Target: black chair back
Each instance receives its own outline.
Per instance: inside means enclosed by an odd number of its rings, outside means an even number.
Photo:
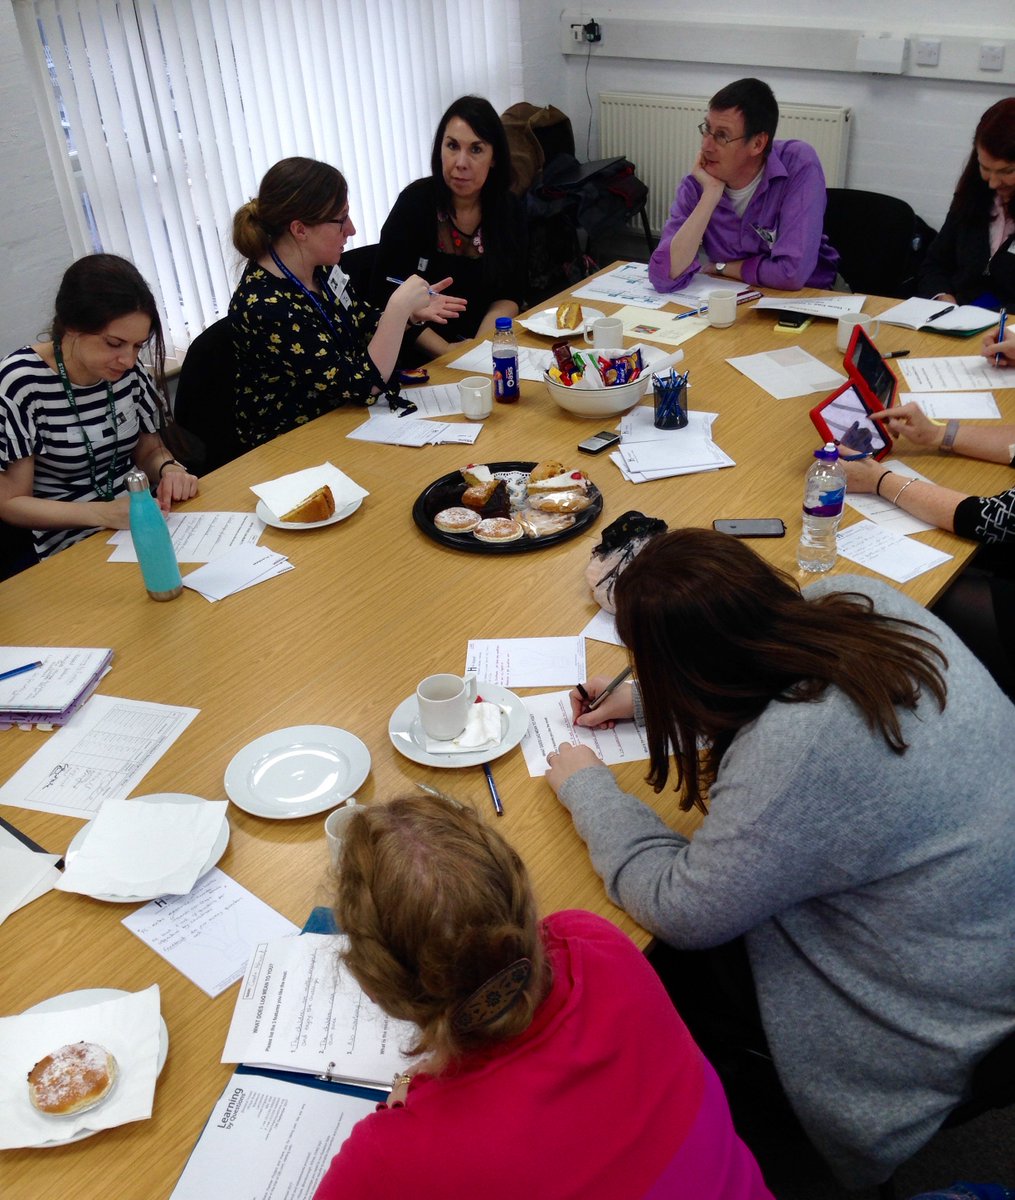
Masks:
[[[376,243],[343,251],[340,263],[341,268],[349,278],[352,288],[360,299],[371,300],[372,286],[372,276],[379,246]]]
[[[854,292],[881,295],[904,299],[912,295],[916,274],[928,246],[937,233],[916,214],[910,205],[897,197],[859,190],[829,188],[823,231],[840,255],[839,271]]]
[[[187,352],[178,380],[174,409],[176,422],[203,442],[205,450],[204,463],[199,465],[199,474],[205,474],[240,456],[246,450],[238,438],[235,413],[235,357],[232,332],[228,318],[221,318],[196,337]]]

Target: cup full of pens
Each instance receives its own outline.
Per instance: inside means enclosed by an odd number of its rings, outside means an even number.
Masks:
[[[654,424],[656,428],[667,430],[684,428],[688,423],[686,396],[689,372],[678,373],[670,369],[669,373],[653,376],[654,400]]]

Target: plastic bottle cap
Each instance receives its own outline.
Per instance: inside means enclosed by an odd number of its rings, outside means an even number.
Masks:
[[[150,490],[150,484],[145,472],[135,466],[126,474],[126,483],[128,492],[146,492]]]
[[[829,442],[822,448],[813,452],[814,457],[826,461],[837,461],[839,457],[838,449],[834,442]]]
[[[508,317],[498,317],[496,320],[496,330],[510,330],[512,327],[512,318]]]

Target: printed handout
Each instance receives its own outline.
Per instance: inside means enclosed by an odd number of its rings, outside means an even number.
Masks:
[[[568,691],[524,697],[524,703],[530,717],[528,729],[521,744],[526,764],[531,778],[541,777],[547,769],[546,755],[564,743],[589,746],[608,765],[648,759],[649,755],[645,732],[632,721],[618,721],[612,729],[595,730],[575,726],[571,719],[571,705]]]
[[[726,359],[728,363],[776,399],[787,399],[820,391],[829,392],[841,385],[845,376],[819,360],[799,346],[789,346],[777,350]]]
[[[166,519],[178,563],[207,563],[223,555],[238,546],[257,543],[265,528],[264,522],[253,513],[202,512],[198,513],[169,513]],[[119,530],[109,538],[109,543],[116,546],[108,562],[138,562],[137,556],[129,530]]]
[[[535,687],[569,685],[585,677],[585,657],[584,640],[579,636],[469,640],[467,651],[466,671],[475,674],[480,681],[487,681],[506,687]]]

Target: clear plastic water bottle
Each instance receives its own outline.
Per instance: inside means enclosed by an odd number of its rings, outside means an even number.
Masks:
[[[130,530],[147,591],[152,600],[166,601],[178,597],[182,591],[182,582],[178,564],[166,521],[157,503],[150,493],[148,477],[139,469],[135,468],[128,472],[126,479],[130,504],[129,512]]]
[[[829,441],[821,450],[814,451],[815,462],[809,468],[805,478],[801,535],[797,553],[797,561],[801,569],[810,572],[825,572],[833,566],[837,558],[836,531],[841,520],[846,487],[846,477],[835,444]]]
[[[492,357],[493,361],[493,375],[496,401],[506,403],[518,402],[520,396],[518,368],[518,344],[513,329],[513,323],[511,317],[498,317],[496,321],[496,329],[493,339]]]

